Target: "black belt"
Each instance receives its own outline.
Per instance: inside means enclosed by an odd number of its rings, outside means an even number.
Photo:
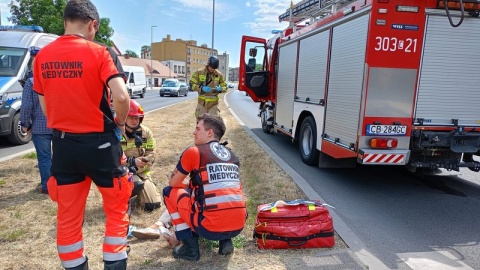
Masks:
[[[54,128],[52,132],[53,136],[54,136],[62,138],[69,137],[97,137],[102,135],[106,135],[110,136],[114,133],[110,131],[104,132],[98,132],[80,133],[76,133],[64,132],[60,130],[55,129]]]

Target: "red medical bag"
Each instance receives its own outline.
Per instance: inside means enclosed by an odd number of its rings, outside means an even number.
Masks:
[[[254,233],[258,247],[264,249],[312,248],[331,247],[335,244],[334,236],[333,221],[327,208],[319,200],[295,200],[291,201],[279,201],[269,204],[259,205],[257,209],[257,215]]]

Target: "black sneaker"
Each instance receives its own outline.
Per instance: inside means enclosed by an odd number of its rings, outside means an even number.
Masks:
[[[233,253],[234,249],[233,244],[231,239],[226,239],[224,240],[220,240],[219,243],[219,249],[218,254],[223,255],[229,255]]]

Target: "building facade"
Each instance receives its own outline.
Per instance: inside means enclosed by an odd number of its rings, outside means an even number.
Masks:
[[[151,57],[155,60],[159,61],[165,65],[170,67],[177,75],[183,74],[187,81],[189,80],[193,72],[204,67],[212,53],[212,49],[205,44],[198,46],[196,40],[187,40],[177,39],[173,40],[169,34],[167,37],[163,38],[161,42],[156,42],[152,43]],[[144,46],[146,50],[142,52],[142,58],[146,58],[151,54],[148,50],[148,46]],[[224,53],[224,65],[226,72],[228,69],[228,54]],[[219,57],[217,50],[213,50],[213,55]],[[220,70],[223,74],[227,74],[225,71]]]
[[[229,80],[229,71],[228,73],[229,67],[229,56],[225,51],[223,54],[219,54],[218,57],[219,61],[219,65],[218,69],[224,76],[225,81],[228,82]]]
[[[238,82],[239,80],[239,67],[235,67],[233,68],[229,68],[229,73],[228,71],[229,77],[229,81],[234,82]]]

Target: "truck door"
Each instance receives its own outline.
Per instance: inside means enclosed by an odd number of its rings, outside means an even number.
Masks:
[[[247,36],[242,36],[242,41],[240,57],[239,74],[239,84],[238,89],[242,91],[246,91],[255,102],[268,99],[271,93],[269,87],[269,79],[268,64],[266,40],[259,38]]]

